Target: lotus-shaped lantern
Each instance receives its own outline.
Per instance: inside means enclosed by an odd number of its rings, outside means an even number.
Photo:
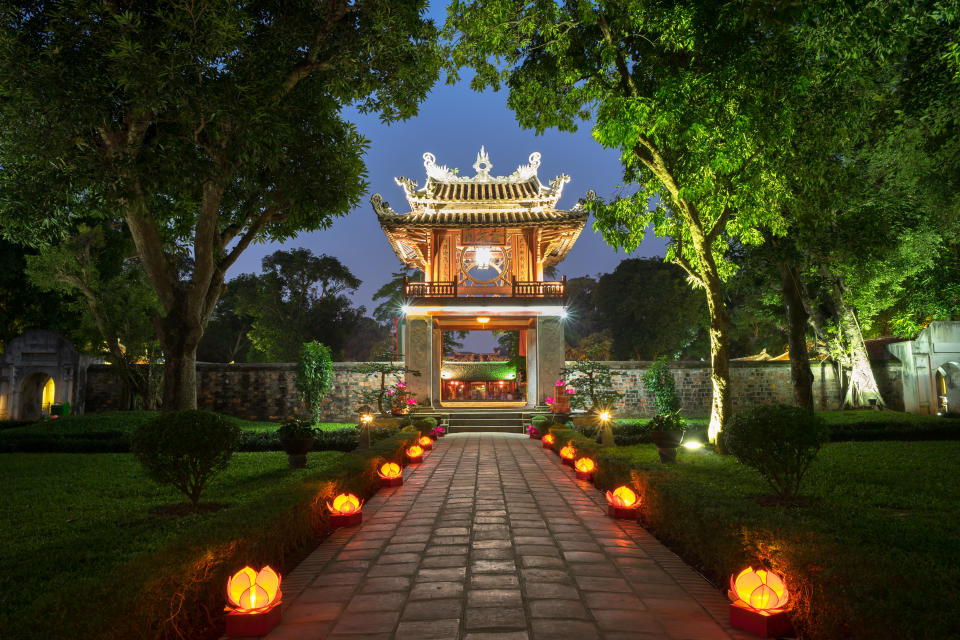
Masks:
[[[432,450],[433,440],[428,436],[423,436],[418,439],[418,443],[424,450],[428,451]]]
[[[752,567],[748,567],[735,576],[731,576],[731,588],[728,594],[732,601],[736,603],[742,603],[757,611],[773,612],[782,609],[789,600],[789,593],[782,579],[777,574],[761,569],[755,571]]]
[[[792,626],[787,612],[784,608],[789,600],[789,593],[782,578],[776,574],[762,569],[758,570],[748,567],[735,576],[731,576],[731,588],[728,594],[732,601],[729,608],[730,622],[733,627],[764,638],[771,638],[791,634]]]
[[[332,514],[345,515],[349,515],[360,511],[363,502],[353,494],[345,493],[341,493],[336,496],[331,504],[328,500],[328,507]]]
[[[424,452],[422,447],[416,444],[414,444],[406,449],[406,454],[409,462],[414,464],[422,462]]]
[[[280,589],[281,578],[271,567],[265,566],[258,572],[247,565],[227,580],[227,596],[229,604],[226,608],[226,636],[231,637],[246,637],[267,635],[280,622],[282,593]]]
[[[228,579],[227,590],[228,599],[230,604],[229,610],[244,614],[263,613],[280,603],[282,594],[280,587],[281,578],[270,566],[265,566],[258,572],[250,567],[246,566]]]
[[[576,451],[574,447],[570,445],[568,445],[561,448],[559,454],[562,460],[562,463],[572,467],[573,466],[573,462],[576,456]]]
[[[402,469],[399,464],[391,462],[385,462],[378,470],[378,474],[380,478],[382,487],[399,486],[403,484]]]
[[[592,480],[592,476],[596,468],[595,462],[591,458],[583,457],[576,460],[574,466],[576,473],[577,479],[589,481]]]
[[[639,498],[633,490],[626,486],[621,486],[612,491],[606,491],[606,499],[608,503],[608,514],[612,517],[626,519],[636,519],[639,505]]]
[[[548,433],[543,436],[541,440],[543,448],[550,449],[555,441],[555,437],[551,434]]]

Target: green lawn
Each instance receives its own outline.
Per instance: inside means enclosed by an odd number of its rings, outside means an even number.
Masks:
[[[844,442],[825,445],[806,477],[803,493],[814,500],[805,507],[760,506],[753,497],[772,492],[756,471],[708,450],[690,452],[682,450],[677,465],[659,465],[655,448],[650,445],[625,446],[605,454],[631,463],[648,492],[649,527],[683,556],[721,583],[740,564],[763,559],[783,569],[801,595],[797,613],[812,638],[855,637],[937,638],[960,637],[960,618],[944,614],[960,596],[960,485],[957,481],[960,441],[929,442]]]
[[[7,434],[16,435],[78,435],[92,433],[114,432],[130,434],[141,424],[160,413],[149,411],[105,411],[56,419],[8,429],[0,430],[0,437]],[[271,432],[279,427],[281,423],[261,421],[250,421],[227,416],[228,419],[246,431],[259,432]],[[323,430],[333,430],[356,425],[352,423],[322,423],[317,427]]]
[[[32,615],[56,615],[63,597],[82,598],[84,593],[99,594],[122,565],[139,555],[169,545],[172,541],[206,532],[235,528],[238,517],[251,503],[323,469],[335,468],[346,454],[335,452],[312,453],[307,470],[289,471],[285,453],[237,453],[226,471],[216,477],[205,491],[202,502],[226,503],[226,507],[212,514],[178,517],[154,514],[153,509],[187,500],[173,489],[159,486],[148,479],[130,454],[0,454],[0,484],[4,489],[3,508],[0,512],[0,595],[0,638],[30,637],[23,626],[31,622],[17,619],[26,610]]]

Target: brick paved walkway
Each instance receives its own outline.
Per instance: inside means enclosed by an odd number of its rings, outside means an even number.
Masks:
[[[520,436],[493,434],[461,434],[441,439],[423,464],[406,468],[404,487],[382,490],[364,506],[364,521],[361,527],[339,530],[284,579],[284,621],[268,638],[323,640],[369,639],[536,640],[561,637],[571,640],[610,639],[738,640],[745,637],[727,626],[726,598],[636,524],[606,517],[603,497],[590,484],[576,481],[571,470],[537,441]]]

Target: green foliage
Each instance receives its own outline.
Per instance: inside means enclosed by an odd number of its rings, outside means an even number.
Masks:
[[[609,409],[619,398],[620,394],[613,389],[612,375],[609,367],[594,360],[583,359],[561,369],[561,374],[565,379],[566,385],[574,387],[575,393],[570,396],[570,407],[597,411]],[[558,388],[558,393],[565,392],[563,388]]]
[[[680,462],[666,470],[658,461],[655,448],[647,446],[619,448],[608,453],[630,463],[642,499],[641,514],[645,527],[718,585],[729,581],[729,576],[746,566],[766,566],[786,577],[791,591],[791,617],[799,635],[817,640],[888,638],[944,638],[955,634],[955,622],[943,613],[942,601],[960,596],[960,570],[954,557],[960,534],[955,518],[943,518],[960,504],[960,491],[953,479],[953,461],[960,453],[960,443],[846,443],[825,445],[805,482],[810,501],[802,506],[760,505],[755,499],[767,486],[756,473],[728,457],[705,451],[690,453],[680,450]],[[609,463],[601,456],[594,482]],[[897,602],[896,608],[889,607],[892,596]]]
[[[354,307],[346,292],[353,292],[362,283],[338,259],[327,255],[314,256],[308,248],[275,251],[262,260],[263,274],[253,277],[253,283],[238,289],[237,312],[250,319],[250,327],[247,335],[251,342],[250,360],[269,362],[286,362],[296,358],[303,342],[318,340],[329,346],[333,359],[341,359],[344,347],[366,311],[361,307]]]
[[[162,414],[139,427],[134,433],[131,440],[131,451],[144,468],[148,476],[158,483],[171,485],[188,497],[195,507],[198,503],[203,487],[218,473],[225,469],[240,444],[241,430],[217,414],[195,410],[181,410]]]
[[[413,426],[417,429],[427,433],[436,428],[438,422],[436,418],[429,416],[425,417],[413,417]]]
[[[725,445],[738,461],[754,468],[759,472],[780,498],[787,500],[795,498],[799,493],[801,482],[821,447],[828,441],[830,432],[823,420],[810,411],[802,408],[785,405],[765,405],[750,408],[735,414],[724,433]]]
[[[681,268],[656,257],[624,259],[613,272],[600,277],[596,291],[596,303],[604,325],[612,338],[613,359],[651,360],[661,355],[706,357],[709,353],[707,339],[708,317],[702,294],[692,290],[686,283],[686,275]]]
[[[402,381],[400,377],[406,375],[421,376],[420,372],[409,368],[402,364],[391,361],[392,353],[382,353],[378,358],[387,360],[361,364],[353,368],[354,372],[375,375],[379,377],[379,388],[371,390],[362,390],[358,392],[361,405],[375,405],[382,416],[392,416],[397,389],[397,384]]]
[[[312,414],[312,419],[315,424],[320,421],[320,407],[322,399],[332,387],[333,375],[333,369],[330,349],[321,343],[315,341],[302,344],[300,355],[295,374],[295,381],[301,400]]]
[[[643,444],[652,442],[649,435],[649,428],[647,422],[631,422],[627,423],[615,423],[612,428],[614,440],[616,446],[627,446],[644,443]]]
[[[288,240],[301,232],[325,229],[356,206],[366,189],[363,156],[369,144],[344,117],[345,113],[377,114],[385,123],[412,117],[438,76],[440,63],[436,26],[425,17],[425,1],[364,0],[353,4],[291,3],[271,0],[220,5],[137,4],[128,6],[80,0],[57,6],[35,1],[4,8],[0,16],[0,228],[3,237],[34,246],[55,244],[74,231],[78,221],[95,219],[125,222],[164,314],[158,330],[167,365],[189,365],[220,293],[225,275],[251,243]],[[191,376],[167,375],[163,399],[167,409],[196,405]]]
[[[359,430],[353,426],[341,429],[318,432],[316,438],[313,448],[314,451],[326,451],[331,450],[349,452],[357,448],[359,444]]]
[[[647,391],[652,393],[658,416],[662,414],[671,414],[679,411],[681,407],[681,401],[676,392],[675,381],[668,365],[668,360],[666,356],[661,356],[656,359],[642,376],[642,381]]]
[[[311,423],[297,419],[285,421],[276,431],[276,437],[282,441],[286,440],[316,437],[317,431],[312,428]]]
[[[686,420],[679,414],[679,410],[671,413],[659,413],[651,419],[647,425],[648,431],[687,431],[687,425]]]

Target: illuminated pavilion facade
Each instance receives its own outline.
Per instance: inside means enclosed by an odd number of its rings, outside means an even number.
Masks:
[[[545,185],[539,180],[540,153],[531,154],[527,163],[508,176],[492,176],[489,156],[482,148],[474,164],[475,176],[463,177],[436,163],[432,153],[423,154],[427,180],[422,188],[408,178],[395,179],[404,191],[410,211],[398,214],[376,193],[371,200],[384,233],[402,263],[423,273],[422,281],[405,282],[403,351],[406,365],[421,372],[421,377],[407,376],[407,384],[424,409],[443,410],[469,406],[534,408],[552,394],[564,361],[565,280],[544,280],[545,269],[562,261],[571,250],[589,215],[580,204],[566,212],[555,207],[570,176],[560,175]],[[502,330],[519,332],[519,354],[525,357],[525,370],[508,372],[498,381],[470,379],[484,376],[462,373],[463,367],[443,360],[443,332],[459,330]]]

